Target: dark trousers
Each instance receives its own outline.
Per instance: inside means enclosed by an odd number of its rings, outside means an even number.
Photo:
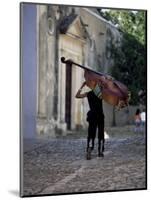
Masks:
[[[98,129],[98,151],[101,152],[99,151],[103,152],[104,150],[104,115],[102,114],[98,116],[91,114],[92,115],[88,117],[87,120],[89,124],[88,129],[88,134],[87,149],[89,148],[90,142],[92,139],[92,147],[91,147],[93,150],[94,146],[94,141],[96,137],[96,133]]]

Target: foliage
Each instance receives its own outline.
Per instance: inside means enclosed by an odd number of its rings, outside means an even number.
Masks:
[[[141,89],[146,91],[146,60],[145,27],[146,23],[145,22],[146,18],[145,17],[145,12],[143,11],[138,11],[134,12],[130,11],[123,10],[125,11],[117,11],[111,10],[104,12],[101,11],[103,10],[99,10],[100,14],[108,20],[110,21],[118,27],[122,34],[122,40],[120,46],[116,45],[111,42],[110,47],[111,55],[114,60],[114,65],[111,72],[114,77],[119,80],[126,84],[130,90],[132,94],[132,98],[130,103],[134,105],[139,103],[139,98],[138,93]]]
[[[131,35],[135,37],[140,43],[144,45],[145,43],[145,30],[146,22],[145,24],[146,16],[146,12],[144,11],[136,11],[120,10],[114,11],[116,10],[111,10],[104,12],[100,9],[99,8],[99,13],[106,19],[111,22],[116,26],[120,29],[119,30],[123,32]]]

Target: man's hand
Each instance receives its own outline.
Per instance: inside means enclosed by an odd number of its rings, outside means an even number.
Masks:
[[[73,60],[69,59],[65,61],[67,62],[66,63],[70,65],[74,64],[73,63]]]

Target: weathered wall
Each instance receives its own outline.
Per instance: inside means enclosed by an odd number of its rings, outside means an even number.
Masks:
[[[118,40],[120,39],[120,35],[117,29],[112,25],[105,20],[100,16],[93,12],[89,9],[81,8],[80,11],[80,15],[83,22],[86,26],[87,31],[89,36],[87,40],[85,59],[88,65],[99,71],[107,73],[112,65],[112,61],[109,50],[109,45],[111,45],[111,38],[114,43]]]
[[[100,20],[93,16],[85,10],[84,9],[80,9],[80,12],[81,18],[83,22],[86,26],[87,32],[88,32],[88,36],[86,48],[85,57],[86,64],[91,67],[95,69],[97,69],[101,71],[104,71],[103,64],[103,54],[105,49],[106,31],[106,25],[100,21]]]
[[[53,8],[48,10],[48,6],[46,5],[38,5],[37,8],[38,15],[37,17],[38,31],[37,29],[38,41],[38,47],[37,51],[38,59],[38,84],[37,97],[38,95],[37,104],[38,109],[37,112],[37,133],[40,135],[49,135],[54,136],[55,124],[56,124],[55,120],[56,117],[54,111],[55,113],[55,109],[57,106],[57,102],[55,102],[55,97],[57,90],[57,83],[55,74],[56,60],[56,42],[55,21],[53,12]],[[52,30],[49,30],[48,19],[50,19],[51,17],[52,23]]]

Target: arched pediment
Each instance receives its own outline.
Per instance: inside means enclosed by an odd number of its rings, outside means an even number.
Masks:
[[[86,37],[86,31],[84,26],[82,22],[81,21],[80,17],[77,15],[70,15],[68,16],[67,16],[61,21],[60,26],[60,33],[63,34],[67,34],[76,38],[83,39],[83,41]]]

